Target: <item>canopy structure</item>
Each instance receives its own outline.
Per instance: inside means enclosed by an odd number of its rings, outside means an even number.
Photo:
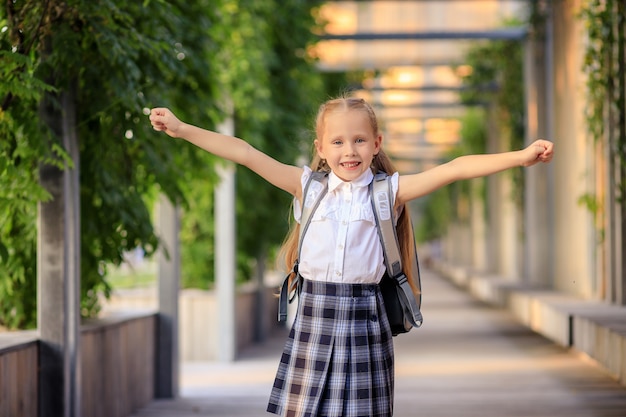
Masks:
[[[437,1],[431,0],[412,1],[330,1],[321,8],[322,18],[328,23],[315,52],[320,59],[319,68],[323,71],[365,70],[372,73],[362,85],[356,86],[354,92],[374,105],[381,120],[386,150],[394,159],[400,171],[414,171],[423,169],[441,160],[443,154],[459,141],[460,119],[465,112],[468,104],[461,104],[459,93],[462,89],[461,77],[473,70],[463,63],[468,48],[477,43],[494,40],[524,40],[528,31],[522,26],[503,27],[505,21],[523,20],[528,6],[526,1],[512,0]],[[497,89],[495,82],[483,88]],[[471,103],[479,106],[485,103]]]

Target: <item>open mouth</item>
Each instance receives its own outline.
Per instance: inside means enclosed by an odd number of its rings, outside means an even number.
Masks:
[[[347,162],[340,164],[345,168],[350,169],[355,168],[360,165],[360,162]]]

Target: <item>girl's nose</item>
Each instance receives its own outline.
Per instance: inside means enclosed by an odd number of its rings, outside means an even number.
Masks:
[[[345,150],[345,153],[347,156],[351,156],[356,154],[356,148],[355,144],[351,143],[348,143]]]

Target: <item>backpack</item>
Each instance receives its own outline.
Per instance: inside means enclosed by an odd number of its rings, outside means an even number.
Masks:
[[[417,300],[414,294],[403,269],[395,224],[390,177],[385,173],[377,173],[369,187],[369,192],[379,237],[382,245],[386,271],[379,284],[393,336],[410,331],[414,327],[420,327],[423,320],[420,310],[421,302],[421,290]],[[298,262],[304,236],[310,224],[312,216],[328,189],[328,174],[323,172],[312,172],[303,192],[302,213],[298,249],[298,257],[291,270],[284,279],[280,289],[279,301],[278,322],[284,322],[287,317],[287,302],[291,303],[300,292],[301,278],[298,273]],[[417,254],[414,250],[415,256],[411,266],[414,278],[419,289],[421,284]],[[297,277],[289,286],[289,278],[293,272]]]

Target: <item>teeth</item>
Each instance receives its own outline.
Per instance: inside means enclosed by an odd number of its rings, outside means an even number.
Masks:
[[[355,163],[344,163],[343,165],[348,168],[352,168],[357,166],[358,164],[358,162],[353,162]]]

